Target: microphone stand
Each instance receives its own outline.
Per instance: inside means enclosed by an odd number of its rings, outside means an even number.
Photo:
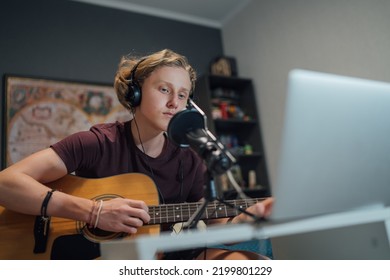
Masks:
[[[191,146],[201,157],[205,161],[207,168],[207,174],[208,182],[205,189],[205,194],[203,204],[195,212],[183,226],[183,228],[196,228],[197,224],[201,218],[209,203],[216,200],[223,204],[236,209],[238,211],[251,216],[256,219],[254,215],[231,204],[219,198],[217,189],[214,180],[214,175],[221,175],[228,171],[237,161],[224,146],[207,128],[207,118],[204,112],[190,99],[189,109],[183,111],[176,114],[172,119],[168,127],[168,133],[170,138],[181,147],[187,147]]]
[[[199,221],[204,213],[206,208],[209,203],[213,201],[218,199],[217,196],[217,191],[214,180],[213,176],[212,176],[210,171],[208,170],[207,172],[209,180],[205,192],[204,200],[200,208],[197,209],[189,219],[188,221],[184,223],[183,228],[190,229],[196,228]]]
[[[204,200],[200,208],[197,209],[189,219],[188,221],[183,224],[183,229],[192,229],[196,228],[198,223],[201,219],[207,207],[210,202],[217,201],[224,205],[235,209],[240,212],[250,216],[256,221],[261,221],[265,219],[259,218],[255,216],[255,215],[227,202],[223,199],[219,198],[217,188],[216,189],[213,173],[208,170],[207,172],[209,180],[205,190]]]

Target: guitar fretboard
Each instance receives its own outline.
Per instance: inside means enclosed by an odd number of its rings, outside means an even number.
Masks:
[[[152,225],[170,223],[185,222],[203,205],[202,202],[195,202],[193,203],[165,204],[154,206],[149,206],[149,214],[151,218],[150,222],[147,224]],[[227,199],[226,204],[224,204],[218,201],[210,202],[205,209],[201,219],[205,220],[212,219],[231,217],[235,216],[241,213],[240,210],[244,210],[259,201],[263,200],[263,198],[254,198],[252,199],[228,200]]]

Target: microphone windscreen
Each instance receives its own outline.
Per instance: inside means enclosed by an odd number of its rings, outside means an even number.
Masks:
[[[205,129],[205,120],[203,115],[194,109],[186,109],[175,114],[169,123],[167,131],[169,138],[177,145],[181,147],[189,147],[189,142],[187,138],[187,133],[194,131],[198,129]]]

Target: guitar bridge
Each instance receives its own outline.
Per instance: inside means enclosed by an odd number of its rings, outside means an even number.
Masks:
[[[46,250],[49,233],[50,229],[50,225],[51,217],[49,217],[37,216],[35,220],[34,227],[34,235],[35,243],[33,252],[36,253],[44,253]]]

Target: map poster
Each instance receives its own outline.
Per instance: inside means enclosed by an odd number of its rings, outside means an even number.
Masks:
[[[5,75],[5,97],[3,118],[3,167],[7,167],[12,164],[35,152],[48,147],[52,144],[75,132],[88,130],[93,124],[129,120],[131,114],[118,102],[113,85],[103,85],[47,79]]]

